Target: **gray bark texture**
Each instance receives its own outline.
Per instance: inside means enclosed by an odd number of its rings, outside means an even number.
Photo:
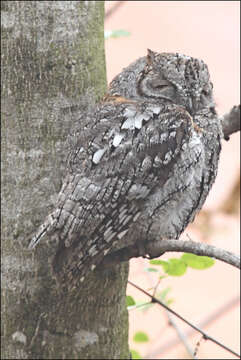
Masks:
[[[55,246],[38,246],[34,252],[27,249],[30,238],[38,226],[52,209],[61,186],[65,172],[66,160],[70,144],[68,137],[71,129],[82,126],[78,122],[78,115],[104,94],[106,87],[103,27],[104,11],[104,3],[97,1],[1,1],[2,29],[2,83],[1,87],[2,99],[2,257],[2,359],[125,359],[129,358],[128,341],[128,316],[125,304],[125,294],[128,271],[127,263],[93,273],[76,289],[71,292],[57,285],[51,271],[51,261]]]

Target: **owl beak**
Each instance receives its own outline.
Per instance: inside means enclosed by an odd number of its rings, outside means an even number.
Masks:
[[[188,110],[191,115],[192,115],[194,111],[193,106],[193,100],[190,96],[188,99]]]
[[[189,111],[191,115],[195,114],[195,113],[199,108],[198,102],[196,98],[194,97],[189,97],[188,102],[188,111]]]

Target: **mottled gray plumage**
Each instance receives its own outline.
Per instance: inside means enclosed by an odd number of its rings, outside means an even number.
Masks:
[[[100,263],[107,253],[123,246],[127,240],[133,244],[161,238],[177,239],[202,206],[216,177],[222,132],[213,101],[212,88],[207,67],[203,61],[179,54],[165,53],[159,54],[148,50],[147,56],[139,59],[124,70],[111,82],[108,93],[101,103],[97,104],[93,111],[83,115],[80,120],[81,128],[78,144],[70,154],[68,172],[59,195],[55,210],[47,218],[30,243],[30,248],[34,247],[44,235],[57,236],[59,242],[58,250],[53,263],[54,271],[64,278],[77,278],[82,281],[86,274]]]

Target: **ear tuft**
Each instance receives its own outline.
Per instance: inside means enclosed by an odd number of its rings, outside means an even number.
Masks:
[[[148,65],[152,65],[154,61],[155,56],[155,52],[151,51],[153,50],[147,49],[147,63]]]

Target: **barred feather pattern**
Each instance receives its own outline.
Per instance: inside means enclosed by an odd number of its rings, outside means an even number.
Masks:
[[[178,238],[185,228],[193,219],[202,206],[216,177],[222,132],[212,99],[212,93],[207,66],[200,60],[178,54],[159,54],[148,50],[147,56],[135,61],[111,82],[108,93],[92,112],[83,115],[80,121],[82,127],[78,135],[78,144],[69,155],[68,173],[63,183],[55,209],[46,219],[30,242],[29,248],[34,248],[45,235],[52,236],[57,234],[59,244],[53,263],[54,272],[64,281],[83,281],[88,272],[95,269],[107,254],[124,246],[126,238],[134,244],[161,238]],[[203,100],[204,93],[208,95]]]

